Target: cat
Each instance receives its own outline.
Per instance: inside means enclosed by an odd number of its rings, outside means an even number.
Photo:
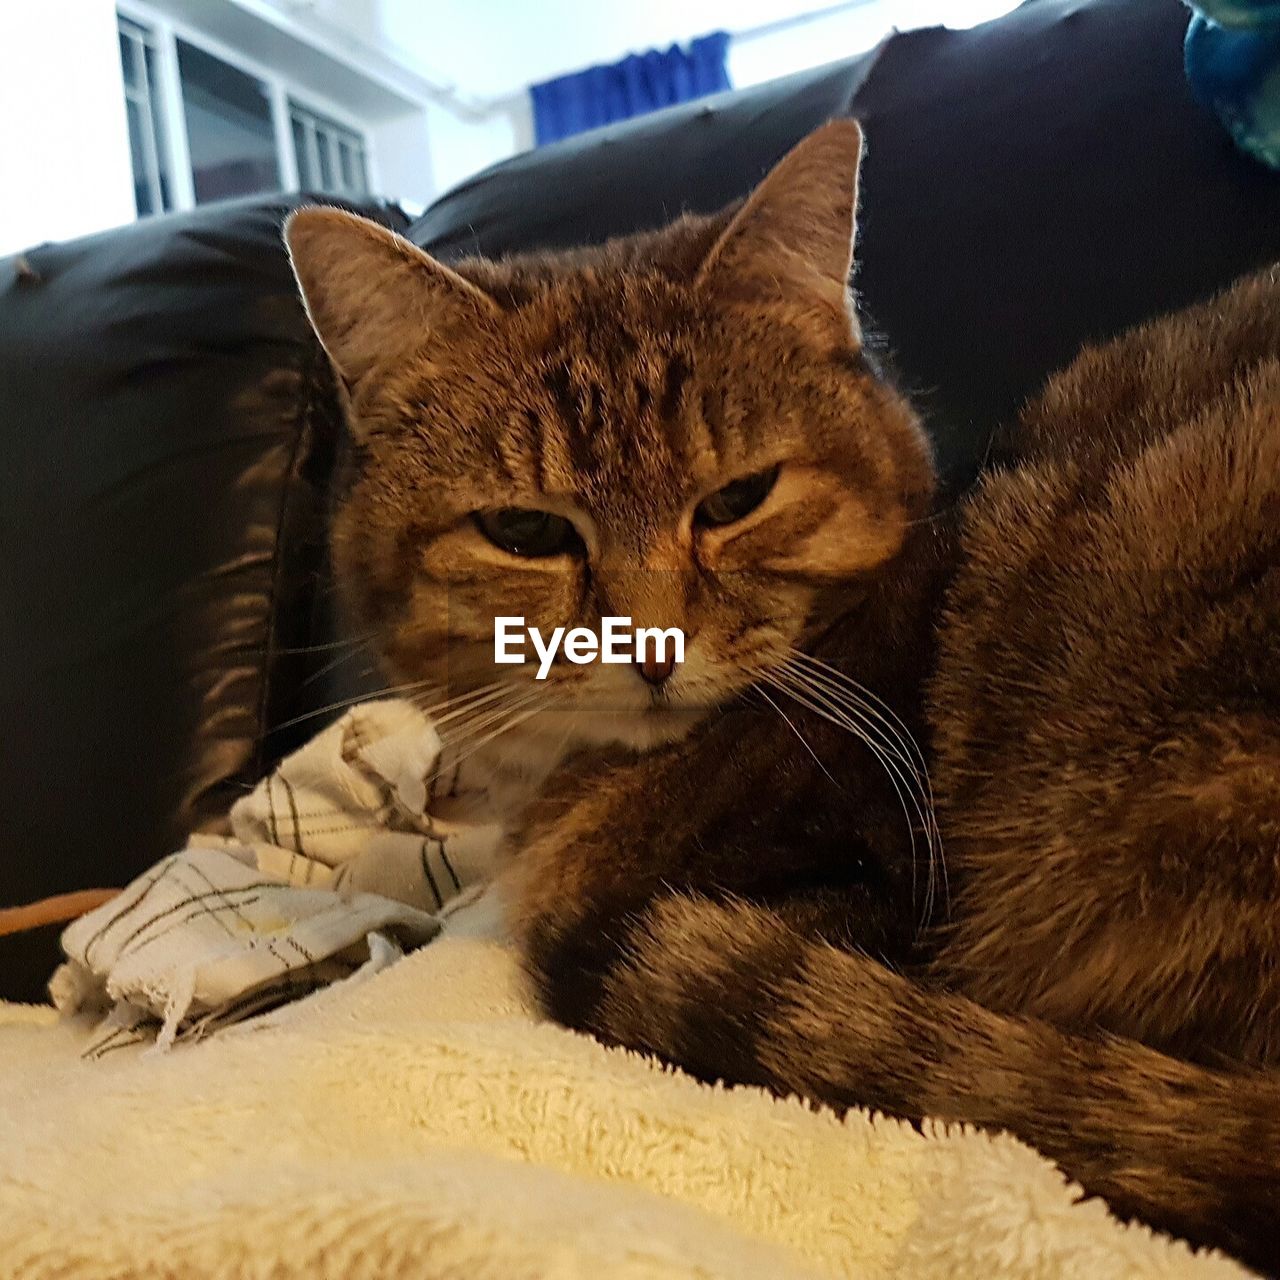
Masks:
[[[335,209],[297,212],[285,232],[307,310],[343,386],[354,449],[334,520],[333,561],[354,618],[377,639],[391,680],[448,696],[444,718],[506,778],[511,857],[497,887],[544,1009],[563,1024],[665,1059],[704,1079],[753,1084],[827,1104],[1004,1129],[1034,1145],[1115,1211],[1280,1271],[1280,452],[1280,274],[1261,274],[1206,304],[1086,351],[1020,415],[1000,466],[960,503],[940,497],[924,428],[866,351],[849,291],[861,130],[837,120],[803,140],[740,205],[591,249],[444,265],[389,232]],[[687,632],[686,662],[656,682],[644,670],[556,663],[541,687],[526,668],[492,666],[492,620],[505,613],[564,627],[618,614]]]

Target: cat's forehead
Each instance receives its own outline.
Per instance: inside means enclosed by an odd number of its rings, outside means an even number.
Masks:
[[[519,308],[513,324],[536,346],[542,346],[550,353],[569,351],[587,352],[601,360],[633,360],[678,341],[687,343],[702,329],[706,314],[705,302],[690,284],[655,270],[641,271],[589,267],[571,272],[549,282]]]
[[[795,436],[803,415],[789,410],[810,355],[780,341],[758,314],[746,329],[732,311],[716,309],[692,282],[655,270],[612,270],[596,264],[534,283],[519,279],[506,298],[492,280],[485,282],[506,304],[494,329],[416,367],[415,393],[400,398],[411,407],[429,403],[440,417],[431,430],[433,455],[457,448],[457,472],[474,477],[493,501],[500,487],[522,505],[536,506],[547,495],[586,510],[601,526],[643,533],[678,521],[696,499],[740,475],[773,465]],[[777,369],[785,363],[790,376],[779,379]]]
[[[706,329],[688,292],[656,279],[589,274],[548,293],[524,327],[520,355],[527,392],[532,393],[540,449],[555,473],[547,481],[571,483],[602,501],[634,493],[640,506],[646,494],[657,502],[676,489],[691,464],[689,420],[695,411],[698,372],[708,359]]]
[[[771,372],[766,327],[756,324],[753,343],[745,340],[731,315],[715,311],[691,283],[654,271],[607,271],[594,266],[529,291],[504,317],[503,348],[483,355],[489,369],[488,440],[477,441],[478,454],[501,454],[506,469],[522,478],[521,502],[530,503],[540,494],[562,495],[604,525],[642,530],[668,525],[688,509],[691,501],[740,474],[772,465],[785,429],[780,409],[792,394]]]
[[[547,352],[536,373],[541,402],[537,414],[536,446],[543,461],[540,482],[548,488],[571,490],[599,514],[626,509],[636,520],[678,502],[695,466],[690,428],[693,390],[693,352],[679,344],[641,343],[634,346],[596,344],[586,350],[569,345]]]

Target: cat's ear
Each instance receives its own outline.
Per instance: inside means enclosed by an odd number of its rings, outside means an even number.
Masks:
[[[831,122],[807,136],[779,161],[752,193],[709,252],[699,271],[697,284],[730,301],[781,301],[840,312],[858,332],[849,287],[855,228],[858,171],[862,150],[862,132],[855,121],[844,119]]]
[[[285,223],[284,236],[292,267],[314,330],[347,386],[353,388],[376,364],[423,346],[432,333],[445,338],[458,327],[498,316],[499,308],[490,296],[400,236],[370,220],[335,208],[317,207],[296,210]]]

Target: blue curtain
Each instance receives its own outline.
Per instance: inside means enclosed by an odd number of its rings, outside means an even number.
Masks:
[[[595,67],[532,86],[536,143],[542,145],[595,127],[731,88],[725,63],[730,36],[723,31],[693,40],[687,49],[674,45],[666,51],[654,50],[630,56],[615,64]]]

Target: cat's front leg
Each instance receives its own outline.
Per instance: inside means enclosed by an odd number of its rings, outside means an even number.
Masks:
[[[665,771],[653,761],[642,760],[628,766],[601,768],[554,786],[531,807],[522,829],[511,837],[512,863],[496,888],[542,1008],[557,1021],[578,1030],[596,1032],[605,983],[614,969],[628,959],[626,921],[639,913],[672,882],[686,883],[698,868],[688,853],[698,842],[688,820],[699,811],[692,797],[662,791]]]
[[[904,963],[917,942],[909,865],[883,864],[869,850],[883,841],[878,828],[884,808],[881,798],[851,777],[837,795],[827,777],[794,769],[794,740],[772,737],[767,753],[743,742],[755,725],[738,723],[662,752],[585,773],[568,774],[534,805],[513,844],[512,863],[499,889],[542,1007],[558,1022],[614,1040],[602,1011],[612,985],[640,962],[645,925],[666,903],[693,895],[714,902],[772,904],[792,926],[811,936]],[[784,800],[770,798],[778,777],[797,779]],[[738,767],[724,771],[723,760],[736,745]],[[674,1059],[674,1046],[649,1046]],[[686,969],[685,977],[696,982],[699,973]]]

